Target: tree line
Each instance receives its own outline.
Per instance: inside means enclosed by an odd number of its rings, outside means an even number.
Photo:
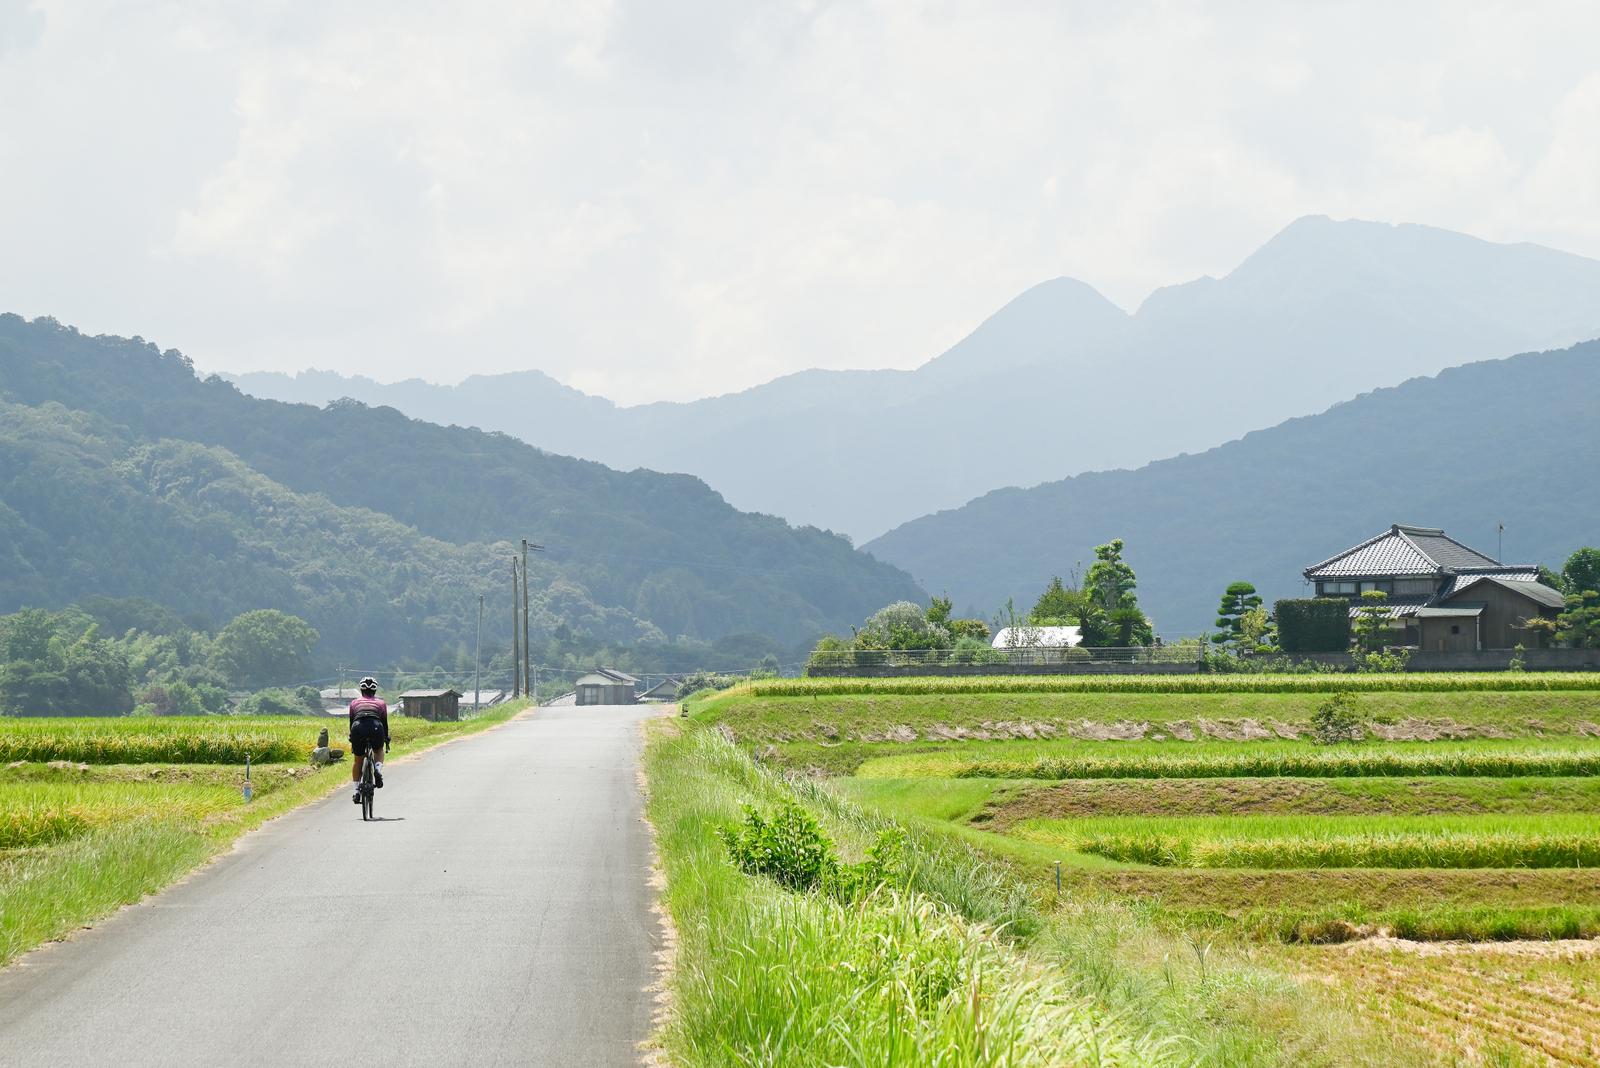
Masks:
[[[231,693],[289,685],[304,679],[319,635],[305,620],[274,609],[243,612],[214,632],[190,626],[169,610],[146,600],[99,598],[55,612],[32,607],[0,618],[0,713],[11,715],[207,714],[228,711]],[[245,706],[244,711],[320,711],[301,694],[291,698],[275,695],[265,698],[266,707]]]
[[[1220,598],[1212,632],[1190,642],[1220,670],[1245,660],[1286,653],[1354,651],[1376,670],[1403,667],[1403,656],[1393,652],[1384,591],[1363,592],[1352,621],[1349,601],[1342,598],[1284,599],[1269,609],[1254,584],[1240,579],[1227,585]],[[1022,614],[1010,599],[993,620],[993,632],[1009,632],[1011,642],[1020,647],[1030,643],[1029,632],[1045,627],[1072,626],[1079,628],[1077,645],[1089,648],[1131,648],[1160,642],[1137,600],[1137,575],[1124,557],[1124,540],[1115,539],[1095,548],[1095,562],[1080,578],[1074,571],[1068,580],[1054,575],[1028,611]],[[877,611],[847,637],[826,634],[814,647],[810,663],[820,665],[859,662],[863,653],[931,650],[957,663],[1005,659],[990,647],[991,625],[980,619],[950,619],[951,600],[935,596],[927,609],[912,602],[897,602]],[[1540,581],[1564,594],[1565,608],[1553,619],[1533,616],[1522,623],[1536,645],[1581,648],[1600,648],[1600,548],[1585,547],[1573,552],[1559,572],[1541,566]]]

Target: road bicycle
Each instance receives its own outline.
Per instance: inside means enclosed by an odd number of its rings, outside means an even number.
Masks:
[[[363,822],[373,820],[374,797],[376,788],[375,779],[375,768],[376,760],[373,748],[369,745],[364,752],[362,774],[358,789],[360,796]]]

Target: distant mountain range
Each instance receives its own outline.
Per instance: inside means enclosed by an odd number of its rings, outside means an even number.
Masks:
[[[1556,351],[1475,363],[1372,392],[1196,455],[1167,459],[1136,470],[1086,474],[1029,489],[996,490],[960,508],[906,523],[863,548],[910,571],[931,591],[949,591],[958,606],[989,608],[1011,596],[1026,611],[1052,575],[1068,575],[1079,561],[1091,562],[1093,546],[1120,536],[1139,579],[1140,602],[1167,636],[1194,634],[1210,628],[1223,588],[1234,579],[1252,581],[1268,599],[1306,595],[1301,570],[1397,522],[1436,526],[1492,557],[1497,551],[1497,524],[1504,522],[1507,562],[1559,565],[1576,547],[1600,544],[1600,345],[1599,340]]]
[[[254,607],[280,608],[303,616],[323,633],[322,657],[425,657],[470,638],[480,592],[488,592],[493,630],[509,610],[509,544],[525,536],[548,545],[532,562],[536,638],[566,628],[616,642],[651,642],[683,635],[706,640],[753,632],[800,644],[824,630],[843,630],[891,600],[924,596],[906,574],[853,549],[845,538],[736,510],[696,478],[643,471],[619,473],[596,463],[548,454],[505,435],[435,425],[350,401],[323,409],[248,397],[221,379],[199,380],[186,357],[136,339],[89,337],[49,320],[0,315],[0,614],[25,605],[56,607],[91,596],[144,597],[212,624]]]
[[[533,371],[470,378],[455,387],[414,381],[386,384],[324,372],[237,375],[233,380],[252,395],[322,404],[347,395],[433,421],[503,431],[545,448],[619,467],[691,472],[742,507],[864,537],[1003,485],[1026,485],[1092,470],[1133,466],[1184,451],[1196,451],[1367,390],[1470,361],[1600,337],[1600,262],[1532,245],[1501,245],[1434,228],[1308,217],[1291,224],[1229,274],[1158,290],[1131,316],[1079,281],[1056,279],[1022,293],[953,348],[914,371],[805,371],[738,393],[691,402],[620,408]]]

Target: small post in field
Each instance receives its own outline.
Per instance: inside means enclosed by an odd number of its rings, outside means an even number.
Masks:
[[[1054,875],[1056,896],[1059,898],[1061,894],[1061,863],[1059,860],[1054,863]]]
[[[253,788],[251,780],[251,759],[249,754],[247,754],[246,761],[246,774],[242,792],[243,796],[243,800],[247,803],[251,802],[253,798]]]

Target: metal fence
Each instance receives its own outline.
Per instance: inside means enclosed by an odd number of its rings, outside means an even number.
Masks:
[[[1201,657],[1200,647],[1171,645],[1091,648],[1082,647],[1062,648],[1021,645],[977,650],[933,649],[889,650],[821,650],[813,653],[805,666],[808,672],[823,670],[834,672],[845,669],[969,667],[984,666],[1029,668],[1054,667],[1063,668],[1126,665],[1195,664]]]

